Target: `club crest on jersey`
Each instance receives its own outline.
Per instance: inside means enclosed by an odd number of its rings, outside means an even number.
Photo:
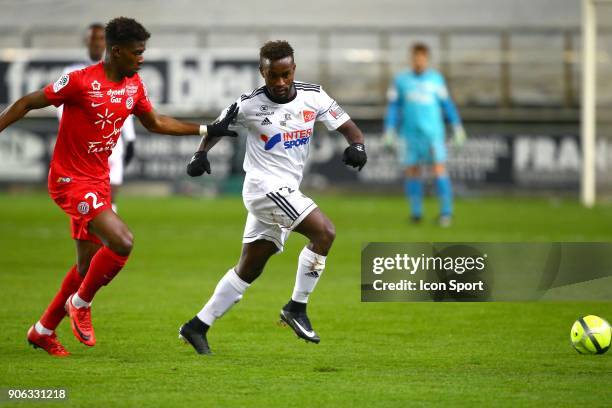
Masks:
[[[69,75],[62,75],[53,85],[53,91],[56,93],[64,87],[69,83]]]
[[[316,117],[316,116],[315,112],[307,110],[304,110],[302,113],[304,122],[308,122],[313,121]]]
[[[128,96],[133,96],[137,93],[138,89],[138,86],[136,85],[127,85],[126,87],[126,91]]]
[[[77,209],[79,213],[84,215],[88,213],[89,213],[90,208],[88,203],[84,201],[82,201],[77,205]]]
[[[92,90],[97,91],[99,91],[101,86],[101,84],[96,80],[95,80],[91,83],[92,89]]]
[[[133,99],[131,96],[126,99],[126,107],[127,109],[131,109],[133,106]]]
[[[307,129],[290,131],[282,133],[278,133],[270,137],[262,134],[260,137],[263,142],[265,143],[264,148],[266,151],[271,150],[274,146],[283,141],[283,146],[285,150],[305,145],[309,143],[310,138],[312,135],[312,127]]]

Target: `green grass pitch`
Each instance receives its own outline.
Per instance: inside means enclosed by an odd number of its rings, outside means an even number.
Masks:
[[[374,241],[609,241],[612,233],[612,205],[601,205],[590,211],[571,201],[509,198],[458,201],[455,226],[441,230],[429,220],[419,226],[409,225],[403,197],[320,196],[314,198],[337,226],[337,238],[321,282],[310,300],[309,315],[322,340],[319,345],[307,344],[277,325],[278,311],[291,294],[297,256],[306,239],[294,233],[283,253],[273,258],[261,278],[246,292],[244,299],[212,327],[208,337],[215,355],[202,358],[177,339],[178,326],[196,313],[211,294],[218,279],[238,260],[245,213],[240,197],[214,199],[120,197],[120,213],[135,234],[135,249],[126,267],[111,285],[102,289],[93,304],[93,320],[99,344],[89,350],[75,341],[65,320],[58,329],[59,338],[73,354],[69,359],[55,359],[26,345],[26,329],[38,319],[75,257],[67,219],[45,194],[0,195],[0,294],[2,298],[0,342],[0,388],[68,388],[69,401],[51,406],[108,407],[112,406],[349,407],[446,405],[453,406],[605,406],[610,403],[612,352],[602,356],[579,356],[569,345],[569,330],[575,318],[586,313],[612,319],[612,302],[474,303],[420,303],[366,304],[360,302],[359,250],[363,242]],[[426,209],[433,219],[437,203],[428,200]]]

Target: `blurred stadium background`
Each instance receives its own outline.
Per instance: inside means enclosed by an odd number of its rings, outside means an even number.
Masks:
[[[406,1],[379,1],[355,5],[349,1],[288,2],[273,6],[248,2],[134,1],[93,3],[77,1],[28,1],[4,0],[0,17],[0,106],[55,80],[65,66],[85,56],[82,39],[85,27],[92,22],[105,22],[118,15],[134,16],[152,32],[142,74],[158,110],[194,120],[209,120],[240,94],[262,83],[256,69],[259,46],[268,39],[287,39],[295,46],[299,80],[320,83],[339,101],[366,132],[370,162],[359,175],[344,168],[338,160],[345,143],[341,136],[327,137],[322,127],[315,140],[304,188],[328,191],[332,189],[401,192],[400,169],[394,155],[384,150],[380,138],[387,85],[394,74],[407,66],[407,47],[416,40],[426,41],[432,49],[433,64],[445,74],[470,137],[462,151],[452,151],[449,166],[460,196],[490,192],[578,196],[581,165],[580,131],[581,61],[581,2],[576,0]],[[243,144],[226,141],[214,150],[213,175],[196,181],[186,178],[183,167],[197,144],[197,138],[181,140],[149,135],[139,126],[136,161],[128,167],[126,192],[199,193],[239,192],[241,183]],[[3,133],[0,139],[0,185],[6,188],[43,185],[57,124],[52,108],[32,114]],[[612,30],[604,24],[612,20],[612,7],[599,7],[597,103],[600,113],[612,107]],[[599,114],[596,152],[598,192],[612,191],[612,134],[609,115]]]

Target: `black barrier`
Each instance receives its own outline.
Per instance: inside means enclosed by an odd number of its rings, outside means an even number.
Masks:
[[[483,133],[472,134],[461,150],[449,146],[449,172],[457,185],[472,190],[501,189],[577,191],[581,164],[580,142],[576,134],[509,134],[489,133],[483,128]],[[347,143],[342,136],[318,126],[309,148],[310,155],[303,184],[305,188],[323,189],[332,188],[352,188],[363,190],[364,185],[370,191],[401,191],[402,169],[396,153],[383,144],[379,121],[356,121],[364,129],[369,163],[360,173],[343,165],[340,159]],[[23,119],[4,131],[0,138],[0,183],[44,183],[58,122],[53,118]],[[126,173],[126,181],[164,181],[173,182],[183,177],[185,165],[198,144],[199,137],[173,138],[161,135],[151,135],[139,127],[137,142],[136,156]],[[223,183],[226,178],[243,176],[241,165],[244,154],[244,140],[223,140],[211,153],[213,172],[212,181]],[[607,152],[612,152],[612,145],[607,139],[598,140],[598,172],[600,182],[609,179]]]

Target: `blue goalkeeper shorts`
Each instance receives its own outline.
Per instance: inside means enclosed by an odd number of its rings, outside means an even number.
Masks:
[[[445,163],[447,160],[447,151],[445,143],[444,136],[440,137],[407,137],[403,139],[405,146],[401,151],[403,153],[400,158],[401,163],[405,166],[415,166],[420,165]]]

